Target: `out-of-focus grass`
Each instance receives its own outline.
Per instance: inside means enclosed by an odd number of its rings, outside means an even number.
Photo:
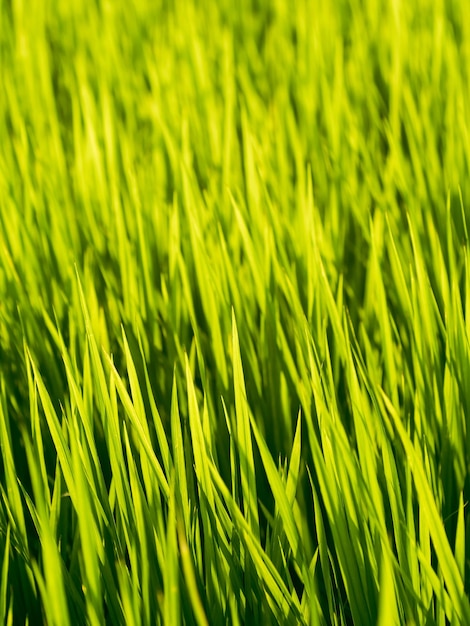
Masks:
[[[468,523],[470,379],[470,279],[467,224],[470,199],[469,89],[470,33],[463,0],[405,3],[380,0],[273,2],[59,2],[0,1],[0,620],[8,624],[244,624],[470,624]]]

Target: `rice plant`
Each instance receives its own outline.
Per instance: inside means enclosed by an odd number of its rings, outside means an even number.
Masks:
[[[470,263],[467,228],[470,212],[470,31],[464,0],[343,0],[133,1],[71,2],[0,0],[0,621],[9,625],[271,624],[314,625],[470,624],[469,462],[470,457]]]

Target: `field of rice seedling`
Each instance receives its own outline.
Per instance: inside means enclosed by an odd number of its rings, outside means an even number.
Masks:
[[[53,1],[0,0],[0,622],[7,625],[329,625],[470,625],[470,479],[470,252],[470,24],[466,0],[295,0],[133,0]]]

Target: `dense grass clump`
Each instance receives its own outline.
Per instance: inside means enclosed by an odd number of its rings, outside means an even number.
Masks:
[[[0,0],[0,621],[6,624],[198,624],[380,624],[470,624],[469,580],[470,346],[470,261],[467,230],[470,217],[470,28],[465,0],[368,1],[273,0],[64,2]]]

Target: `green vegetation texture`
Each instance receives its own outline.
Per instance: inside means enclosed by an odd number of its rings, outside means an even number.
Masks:
[[[10,625],[272,624],[313,625],[470,624],[469,580],[470,346],[470,23],[466,0],[133,0],[0,0],[0,622]]]

